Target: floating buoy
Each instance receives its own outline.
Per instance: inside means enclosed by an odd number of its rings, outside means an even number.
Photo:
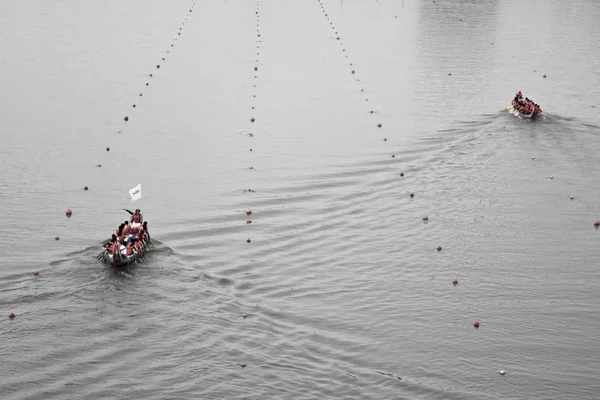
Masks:
[[[84,186],[83,190],[84,188],[84,191],[87,191],[88,190],[88,186]]]
[[[250,224],[252,223],[252,220],[246,220],[248,221],[245,223]]]
[[[39,274],[38,270],[37,272],[36,270],[33,274],[34,276],[38,276]]]
[[[125,120],[126,122],[129,120],[128,116],[125,116],[124,118],[124,122]]]
[[[55,238],[56,242],[57,241],[60,239],[57,235]]]
[[[500,369],[499,374],[503,376],[504,374],[505,376],[505,371],[503,370],[501,370]]]
[[[395,154],[392,154],[391,157],[394,158],[395,158]]]
[[[106,150],[107,152],[110,151],[110,147],[106,147]]]
[[[404,177],[404,173],[402,171],[400,174],[401,177]]]
[[[141,97],[144,95],[141,93],[138,95]]]
[[[149,83],[146,83],[146,86],[149,86]]]
[[[441,245],[440,247],[439,245],[437,248],[437,251],[441,251],[442,249]]]
[[[65,211],[67,217],[69,217],[73,214],[72,213],[71,209],[67,209],[66,212]]]
[[[244,319],[247,318],[247,314],[245,313],[243,314],[242,315],[242,316]]]
[[[553,177],[554,176],[549,176],[549,180],[550,178],[552,181]]]
[[[452,281],[453,285],[457,285],[458,284],[458,280],[455,279]]]
[[[594,221],[593,225],[596,227],[599,227],[600,226],[600,222],[599,220],[595,220],[597,221]]]
[[[383,124],[379,123],[378,122],[377,127],[381,128],[383,126],[381,125]]]
[[[180,31],[179,33],[178,31],[178,35],[181,35]]]
[[[160,67],[160,65],[157,65],[156,68],[159,69]]]
[[[251,243],[251,241],[249,237],[247,240],[247,243]]]
[[[410,193],[410,197],[413,198],[414,197],[414,193]]]
[[[253,150],[254,149],[250,149],[251,153]]]
[[[355,70],[354,69],[350,72],[353,74],[355,74]]]
[[[423,221],[428,221],[428,216],[424,216],[422,217]]]
[[[252,214],[252,210],[249,208],[247,208],[245,212],[246,212],[246,216],[247,214],[248,216]]]
[[[15,318],[15,314],[11,312],[9,315],[10,320],[11,319],[14,319]]]
[[[151,77],[154,75],[150,74],[148,75]]]
[[[548,77],[547,76],[545,73],[543,76],[544,79]]]
[[[136,108],[136,104],[133,104],[133,108]]]
[[[339,35],[336,39],[336,40],[340,40]]]
[[[255,65],[254,70],[257,71],[258,69],[257,65],[256,67]]]
[[[448,75],[449,76],[451,76],[453,74],[449,72]]]
[[[245,363],[241,363],[240,365],[242,368],[246,367],[246,364]]]
[[[570,200],[573,200],[574,198],[574,196],[570,196]]]
[[[386,142],[387,140],[387,138],[384,138],[383,141]]]
[[[253,118],[252,116],[250,119],[250,122],[254,122],[255,120],[254,116]]]
[[[479,328],[479,324],[480,326],[479,322],[475,321],[474,323],[474,327],[477,328]]]

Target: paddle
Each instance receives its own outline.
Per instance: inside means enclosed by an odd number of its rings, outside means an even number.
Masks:
[[[134,212],[131,212],[130,210],[123,208],[123,210],[127,212],[131,215],[134,215]]]

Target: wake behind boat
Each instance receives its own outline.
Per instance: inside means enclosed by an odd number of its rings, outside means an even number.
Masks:
[[[520,90],[512,100],[511,104],[508,108],[514,115],[523,118],[527,118],[531,119],[543,114],[543,111],[539,105],[532,100],[528,98],[524,98]]]
[[[97,258],[115,266],[127,266],[136,262],[145,261],[144,256],[148,248],[152,246],[148,229],[147,222],[143,220],[143,216],[140,210],[136,208],[135,212],[127,211],[131,214],[131,218],[120,225],[111,238],[104,246],[104,250]]]

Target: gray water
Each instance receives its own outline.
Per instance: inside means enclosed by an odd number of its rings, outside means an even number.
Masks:
[[[0,125],[3,144],[0,148],[0,397],[4,399],[228,399],[587,399],[600,398],[598,230],[592,225],[600,216],[600,121],[600,3],[596,1],[414,1],[304,0],[125,2],[112,0],[90,3],[59,1],[4,2],[0,7]],[[103,240],[128,216],[122,208],[142,208],[156,247],[146,262],[120,270],[95,261]],[[546,116],[538,121],[519,120],[505,109],[518,89],[541,105]],[[143,198],[132,204],[127,191],[142,181]]]

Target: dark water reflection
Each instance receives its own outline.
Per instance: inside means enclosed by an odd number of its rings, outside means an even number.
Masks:
[[[181,1],[155,4],[114,2],[84,6],[63,2],[55,6],[20,3],[0,6],[0,53],[7,55],[0,96],[2,133],[0,188],[0,275],[0,309],[18,316],[0,323],[0,397],[5,398],[400,398],[415,399],[595,398],[598,388],[599,271],[595,262],[598,234],[592,222],[600,217],[597,153],[600,149],[600,127],[595,110],[600,104],[598,59],[598,3],[464,1],[408,2],[324,2],[326,17],[317,2],[261,1],[257,20],[255,3],[230,1],[207,4]],[[100,244],[126,215],[127,190],[142,180],[144,196],[137,204],[149,220],[156,247],[146,263],[119,270],[96,262]],[[534,122],[516,119],[504,108],[518,89],[542,104],[547,116]],[[64,218],[65,208],[73,209],[73,218]]]

